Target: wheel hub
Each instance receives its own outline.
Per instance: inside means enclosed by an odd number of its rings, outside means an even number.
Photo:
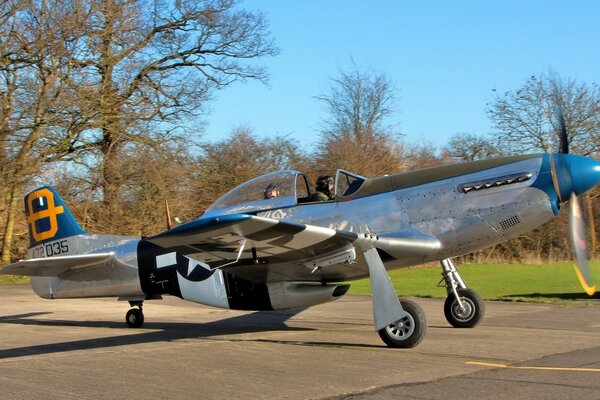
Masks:
[[[473,304],[468,300],[470,299],[462,298],[461,299],[463,306],[461,307],[459,303],[455,301],[455,306],[452,308],[453,314],[457,319],[465,321],[470,319],[474,315],[473,311],[474,309]]]
[[[390,335],[398,338],[405,339],[411,336],[414,331],[414,322],[413,317],[409,315],[389,325],[386,329]]]

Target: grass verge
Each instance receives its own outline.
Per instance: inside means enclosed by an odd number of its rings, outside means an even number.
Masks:
[[[582,289],[576,276],[572,263],[560,263],[556,264],[468,264],[456,266],[468,286],[479,293],[485,300],[533,301],[542,302],[581,299],[591,299]],[[441,278],[441,266],[422,266],[418,267],[390,271],[389,274],[396,292],[401,296],[412,297],[446,298],[446,287],[435,287]],[[370,294],[369,279],[353,281],[350,291],[351,294]],[[590,266],[596,283],[600,275],[600,262],[592,262]],[[600,299],[597,292],[594,298]]]
[[[6,275],[0,275],[0,284],[26,284],[30,282],[30,281],[29,277],[20,276]]]

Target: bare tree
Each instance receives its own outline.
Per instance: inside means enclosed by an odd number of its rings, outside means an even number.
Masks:
[[[277,50],[268,35],[262,14],[249,12],[239,9],[233,0],[134,1],[112,0],[88,0],[84,6],[89,14],[85,34],[77,38],[84,50],[73,65],[77,72],[77,79],[73,80],[84,114],[89,116],[85,123],[85,129],[71,145],[76,149],[93,149],[98,151],[104,201],[111,214],[120,195],[119,189],[124,182],[118,159],[124,143],[164,138],[178,128],[193,132],[199,126],[193,122],[214,89],[221,89],[240,79],[267,79],[264,69],[245,60],[276,54]],[[147,135],[149,125],[156,132],[161,130],[162,134],[152,138]]]
[[[532,76],[519,90],[506,92],[502,95],[497,94],[495,100],[489,107],[488,114],[494,124],[496,132],[496,146],[502,151],[509,153],[516,153],[550,151],[559,151],[561,147],[561,140],[558,111],[563,113],[568,134],[568,145],[570,152],[597,157],[600,152],[600,91],[597,84],[581,84],[572,79],[561,79],[558,75],[543,76]],[[521,238],[515,239],[510,243],[518,241],[526,254],[547,254],[549,258],[553,255],[563,258],[569,255],[569,247],[564,238],[568,237],[566,222],[555,221]],[[595,250],[597,233],[593,221],[594,208],[591,200],[594,195],[594,191],[584,197],[591,230],[593,252]],[[532,243],[540,250],[532,250]]]
[[[451,137],[443,151],[446,155],[458,161],[472,161],[490,158],[499,156],[502,154],[492,142],[490,138],[467,133],[457,133]]]
[[[438,155],[438,148],[433,144],[423,142],[425,143],[407,145],[403,157],[406,170],[410,170],[434,167],[446,164],[450,162],[444,153]]]
[[[501,95],[497,94],[487,112],[495,127],[498,147],[510,153],[545,151],[559,151],[560,137],[556,114],[559,107],[563,109],[569,134],[570,148],[572,152],[586,155],[597,154],[600,149],[600,92],[597,85],[578,84],[574,79],[562,80],[559,76],[542,77],[533,76],[516,92],[508,91]]]
[[[214,143],[207,143],[202,146],[202,155],[198,163],[200,167],[195,181],[196,202],[203,210],[220,196],[236,186],[248,180],[264,174],[282,169],[301,169],[306,158],[299,149],[295,141],[285,137],[278,136],[274,138],[260,139],[248,128],[242,127],[233,131],[227,139]]]
[[[392,133],[393,127],[387,124],[388,118],[392,115],[395,102],[394,89],[388,77],[384,74],[365,73],[355,70],[348,73],[340,72],[340,77],[333,79],[328,93],[317,97],[325,105],[328,112],[328,119],[324,121],[319,147],[316,152],[315,169],[319,171],[331,171],[337,168],[345,168],[364,175],[377,175],[396,172],[402,169],[402,146],[397,136]]]
[[[110,221],[102,217],[106,214],[101,190],[93,176],[93,172],[84,170],[80,167],[66,169],[58,169],[56,173],[46,177],[46,181],[53,185],[69,205],[70,209],[85,230],[96,233],[117,231],[123,234],[140,235],[151,235],[166,229],[165,208],[164,203],[167,199],[172,215],[184,220],[190,220],[200,215],[192,192],[197,175],[197,159],[190,154],[189,146],[181,140],[171,140],[157,145],[150,146],[143,143],[128,143],[123,149],[123,155],[119,157],[120,167],[123,171],[123,185],[116,213]]]
[[[118,158],[127,152],[126,144],[133,142],[156,146],[179,130],[195,131],[198,125],[194,120],[214,90],[222,89],[240,79],[266,80],[265,70],[250,60],[263,56],[276,54],[277,50],[269,36],[263,14],[244,11],[232,0],[188,0],[172,1],[98,0],[14,1],[0,2],[0,80],[1,140],[3,212],[1,217],[5,225],[2,260],[10,259],[10,246],[18,198],[29,177],[38,172],[41,163],[59,160],[75,160],[87,151],[86,164],[94,163],[101,173],[97,175],[109,222],[116,214],[116,204],[122,195],[126,162]]]
[[[2,89],[0,96],[1,121],[0,126],[0,169],[3,206],[2,217],[5,223],[2,240],[2,262],[9,262],[16,218],[19,212],[18,201],[23,188],[44,162],[68,151],[59,139],[53,146],[43,140],[45,135],[63,133],[64,113],[71,108],[66,100],[69,91],[67,83],[69,58],[73,57],[66,39],[71,33],[69,28],[79,25],[71,20],[77,16],[57,3],[21,1],[11,1],[0,4],[0,85]]]

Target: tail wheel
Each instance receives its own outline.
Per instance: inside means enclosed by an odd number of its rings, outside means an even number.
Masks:
[[[447,320],[453,327],[460,328],[472,328],[479,324],[483,318],[485,313],[485,305],[480,295],[469,289],[458,289],[457,292],[460,298],[462,305],[457,301],[456,297],[452,294],[446,298],[444,306],[444,313]]]
[[[379,330],[378,333],[381,338],[389,347],[400,348],[412,348],[419,344],[425,335],[427,328],[427,323],[424,311],[415,303],[409,300],[401,299],[400,301],[403,308],[409,315]]]
[[[126,317],[126,322],[128,327],[133,328],[138,328],[142,326],[144,322],[144,316],[142,310],[138,308],[132,308],[127,312]]]

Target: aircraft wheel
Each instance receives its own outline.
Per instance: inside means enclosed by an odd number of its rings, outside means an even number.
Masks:
[[[444,306],[444,313],[447,320],[453,327],[460,328],[471,328],[476,326],[483,319],[485,312],[485,305],[480,295],[469,289],[459,289],[457,291],[463,305],[462,310],[454,295],[450,295],[446,298]]]
[[[138,328],[142,326],[144,322],[144,316],[142,310],[138,308],[132,308],[127,312],[126,317],[126,322],[128,327],[133,328]]]
[[[401,299],[400,301],[403,308],[409,315],[378,331],[380,337],[389,347],[402,348],[410,348],[414,347],[422,341],[427,329],[427,323],[425,314],[420,306],[409,300]]]

